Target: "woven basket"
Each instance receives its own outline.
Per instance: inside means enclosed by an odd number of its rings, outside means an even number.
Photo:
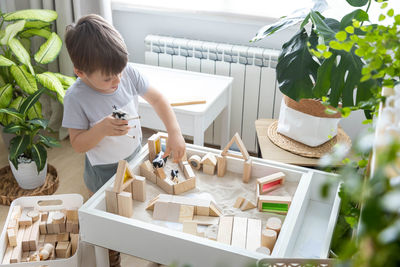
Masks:
[[[328,114],[325,112],[326,108],[321,102],[322,101],[311,99],[302,99],[298,102],[292,99],[285,95],[283,96],[286,105],[291,108],[300,112],[310,115],[318,117],[327,118],[341,118],[341,114],[342,113],[338,112],[334,114]],[[330,106],[328,108],[332,110],[336,110],[334,107]]]
[[[0,169],[0,203],[4,205],[10,205],[12,201],[20,197],[25,196],[52,195],[57,189],[59,184],[59,180],[58,176],[57,171],[52,165],[48,164],[48,168],[45,183],[41,186],[37,188],[30,190],[26,190],[19,187],[12,173],[11,169],[9,165]]]

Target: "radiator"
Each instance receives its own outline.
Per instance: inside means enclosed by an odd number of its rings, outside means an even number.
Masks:
[[[232,88],[230,133],[232,137],[237,132],[241,135],[244,143],[249,151],[256,152],[256,132],[254,123],[257,118],[278,118],[282,95],[277,86],[275,69],[279,53],[278,50],[203,41],[153,35],[148,35],[145,39],[146,50],[145,59],[146,64],[212,74],[230,76],[234,78]],[[205,134],[205,143],[219,146],[221,122],[219,117],[210,125]]]

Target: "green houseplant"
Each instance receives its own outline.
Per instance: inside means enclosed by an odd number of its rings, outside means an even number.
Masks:
[[[38,10],[30,9],[28,10],[22,10],[10,13],[0,13],[0,41],[2,52],[0,56],[0,108],[15,107],[19,106],[22,101],[42,87],[49,89],[46,93],[57,99],[62,104],[65,91],[76,79],[58,73],[46,72],[45,65],[55,60],[61,50],[62,42],[58,35],[51,30],[51,22],[57,19],[57,13],[52,10]],[[38,118],[42,118],[41,103],[37,102],[28,112],[29,119]],[[36,36],[43,38],[44,42],[37,51],[31,51],[31,40]],[[11,119],[8,114],[3,114],[0,118],[0,123],[3,127],[9,124]]]
[[[23,189],[32,189],[44,183],[47,172],[47,153],[46,148],[57,146],[60,144],[54,138],[43,135],[39,130],[45,131],[47,130],[48,120],[40,118],[29,119],[29,110],[35,106],[41,94],[48,89],[42,88],[37,91],[22,101],[20,105],[16,108],[4,108],[0,109],[0,114],[6,114],[11,118],[9,124],[4,128],[4,132],[13,134],[16,136],[11,139],[9,160],[11,168],[18,183]],[[19,173],[17,171],[22,164],[24,164],[24,169],[23,174],[32,169],[37,170],[37,175],[28,180]]]

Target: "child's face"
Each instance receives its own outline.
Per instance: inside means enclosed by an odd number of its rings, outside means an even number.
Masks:
[[[117,90],[122,74],[123,73],[121,73],[117,75],[105,75],[99,70],[98,70],[90,74],[87,74],[83,72],[77,73],[78,76],[89,86],[93,89],[99,92],[104,93],[111,93]]]

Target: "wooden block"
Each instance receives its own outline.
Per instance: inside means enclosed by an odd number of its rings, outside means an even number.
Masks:
[[[30,236],[32,229],[32,225],[28,226],[26,226],[25,229],[22,241],[22,250],[23,252],[31,250],[30,249],[29,241],[30,237]]]
[[[48,212],[41,212],[41,216],[40,220],[43,221],[47,221],[48,217]]]
[[[240,208],[240,207],[243,203],[245,199],[242,197],[238,197],[234,205],[234,208]]]
[[[205,216],[209,216],[209,207],[196,206],[195,211],[196,209],[196,215]]]
[[[66,216],[67,220],[74,221],[79,221],[78,209],[68,209],[70,210],[66,210]]]
[[[237,247],[241,248],[245,248],[246,246],[247,223],[247,218],[234,216],[233,223],[232,236],[231,245]]]
[[[183,221],[183,231],[184,233],[188,233],[193,235],[197,235],[198,231],[197,233],[197,223],[192,221]]]
[[[170,202],[168,204],[168,208],[167,221],[175,222],[179,222],[180,210],[181,204]]]
[[[18,222],[19,222],[19,226],[28,226],[32,225],[32,218],[28,216],[24,211],[21,215],[21,216]]]
[[[45,239],[44,242],[46,243],[55,244],[57,242],[58,234],[49,234],[45,235]]]
[[[139,201],[144,202],[146,199],[146,181],[145,177],[140,176],[136,176],[132,183],[132,191],[133,199]]]
[[[178,162],[179,167],[182,171],[183,172],[184,165],[188,165],[189,163],[186,161],[181,160],[181,161]]]
[[[271,217],[267,220],[266,225],[266,229],[270,229],[276,231],[278,235],[282,226],[282,222],[280,218],[276,217]]]
[[[271,253],[271,251],[266,247],[260,246],[262,247],[257,248],[256,251],[256,252],[268,255],[272,254]]]
[[[71,242],[71,255],[74,255],[77,250],[79,241],[79,234],[70,234]]]
[[[19,224],[18,219],[10,219],[9,223],[7,227],[7,229],[13,229],[17,232],[19,228]]]
[[[66,232],[67,233],[63,233],[57,234],[57,242],[64,241],[69,241],[70,235],[70,233]]]
[[[13,247],[9,246],[7,246],[7,248],[3,256],[2,264],[10,264],[10,260],[12,255],[13,249]]]
[[[258,207],[259,211],[272,212],[286,214],[288,211],[290,207],[292,198],[289,196],[275,196],[263,195],[259,195],[258,198]]]
[[[79,233],[79,222],[75,221],[73,221],[72,228],[72,233],[77,234]],[[133,210],[132,208],[132,212],[133,214]]]
[[[196,178],[192,178],[190,179],[189,179],[174,185],[174,194],[177,195],[178,195],[193,189],[196,187]]]
[[[128,217],[128,218],[132,217],[133,213],[133,207],[132,198],[132,194],[127,192],[121,192],[117,194],[118,210],[118,214],[122,216]]]
[[[183,166],[184,176],[185,174],[186,179],[196,178],[195,177],[195,175],[190,165],[188,164],[187,164]]]
[[[30,253],[28,250],[27,252],[23,252],[21,256],[21,262],[29,262],[30,260]]]
[[[166,174],[165,173],[164,168],[156,168],[155,170],[157,177],[162,178],[160,179],[164,179],[166,178]]]
[[[214,175],[215,171],[215,166],[211,165],[203,164],[203,172],[206,174],[210,175]]]
[[[156,184],[156,178],[157,178],[155,173],[154,172],[153,167],[150,161],[149,160],[145,160],[140,166],[140,175],[145,177],[147,179]]]
[[[160,135],[158,134],[153,134],[148,140],[149,160],[150,158],[151,162],[161,150],[161,144]]]
[[[58,234],[61,233],[61,229],[60,224],[56,223],[53,222],[52,224],[53,232],[54,234]]]
[[[253,203],[246,199],[245,198],[240,208],[243,212],[244,211],[251,209],[256,208],[256,207]]]
[[[218,217],[222,216],[222,212],[219,208],[215,203],[211,202],[210,205],[209,212],[209,216],[218,216]]]
[[[20,262],[22,253],[22,242],[24,235],[26,226],[23,226],[19,228],[17,235],[17,246],[14,247],[12,253],[10,260],[10,263],[15,263]]]
[[[112,190],[114,189],[110,186],[106,188],[105,192],[106,210],[106,211],[114,214],[118,214],[118,208],[117,193]],[[68,230],[68,225],[67,228]]]
[[[45,239],[46,235],[44,235],[40,234],[39,237],[39,241],[37,242],[42,243],[46,242],[45,241]]]
[[[235,217],[230,216],[220,217],[219,224],[217,237],[217,241],[223,243],[230,245],[231,243],[232,234],[233,224],[233,218]]]
[[[276,188],[280,187],[284,184],[285,180],[285,175],[283,172],[280,172],[270,175],[260,178],[257,179],[257,186],[258,184],[260,194],[264,194],[271,191],[276,189]]]
[[[181,222],[181,223],[185,221],[192,221],[194,213],[194,206],[186,205],[180,205],[179,222]]]
[[[242,180],[244,183],[248,183],[251,177],[252,163],[252,161],[253,160],[249,159],[245,162],[244,161],[243,176]]]
[[[229,149],[232,145],[235,142],[239,149],[242,155],[243,156],[239,158],[243,158],[246,162],[250,157],[250,156],[243,142],[238,133],[236,133],[225,147],[221,153],[222,156],[226,156],[228,153]]]
[[[153,219],[156,220],[167,220],[168,216],[168,202],[158,201],[154,204]]]
[[[14,247],[17,245],[17,233],[18,231],[12,228],[11,229],[7,229],[7,233],[9,244],[9,246]]]
[[[28,212],[27,215],[27,216],[32,218],[32,222],[34,222],[38,220],[39,219],[39,215],[40,215],[38,211],[34,210],[32,210]]]
[[[269,248],[272,253],[277,237],[277,233],[274,230],[268,229],[263,229],[262,231],[261,242],[262,246]]]
[[[73,227],[74,221],[67,220],[66,223],[66,232],[70,232],[69,233],[73,232]]]
[[[194,216],[193,217],[193,221],[197,223],[199,225],[211,225],[218,224],[220,219],[219,217],[214,217],[206,216],[196,215]]]
[[[30,233],[29,242],[29,249],[30,251],[34,251],[38,250],[38,244],[40,232],[39,233],[39,228],[40,222],[38,217],[37,220],[33,223],[32,228]]]
[[[262,224],[261,220],[255,219],[250,219],[249,217],[248,221],[247,230],[246,245],[246,249],[251,251],[255,251],[260,247],[261,243],[261,232]]]
[[[201,157],[197,155],[192,155],[189,159],[189,161],[188,161],[192,168],[193,168],[197,170],[199,170],[201,167]]]
[[[119,193],[123,191],[126,187],[128,187],[135,177],[131,171],[128,162],[125,160],[119,160],[118,165],[117,172],[116,172],[114,184],[113,191]]]
[[[163,190],[167,193],[170,194],[174,194],[174,185],[169,184],[166,180],[168,179],[163,179],[157,176],[157,185]]]
[[[71,246],[70,242],[58,242],[56,248],[56,257],[59,258],[67,258],[71,256]]]
[[[50,212],[49,211],[47,220],[46,224],[47,232],[49,234],[54,234],[55,232],[52,221],[52,216],[54,212]]]
[[[65,214],[63,212],[57,211],[53,213],[53,223],[59,224],[64,222]]]
[[[217,175],[218,177],[222,177],[225,176],[227,167],[227,160],[225,156],[217,155]]]

